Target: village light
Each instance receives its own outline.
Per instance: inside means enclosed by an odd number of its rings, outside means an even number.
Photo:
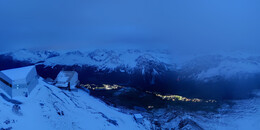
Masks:
[[[114,84],[112,85],[106,84],[102,84],[102,86],[98,86],[94,84],[89,85],[91,84],[82,85],[84,84],[80,85],[83,86],[87,88],[87,89],[94,90],[114,90],[119,89],[124,87],[119,85]]]
[[[149,110],[150,109],[154,108],[154,106],[148,106]]]
[[[202,99],[194,98],[189,98],[178,95],[162,95],[157,93],[153,93],[148,91],[145,91],[150,94],[154,94],[156,96],[162,98],[160,99],[171,101],[169,100],[173,101],[177,101],[190,102],[203,102],[203,101]],[[207,100],[204,102],[208,103],[209,102],[214,103],[218,101],[213,100]]]

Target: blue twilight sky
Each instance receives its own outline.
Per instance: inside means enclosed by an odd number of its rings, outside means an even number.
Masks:
[[[260,0],[0,0],[0,42],[1,46],[0,50],[9,50],[21,48],[67,49],[92,48],[169,48],[176,50],[201,52],[199,51],[236,50],[260,50]]]

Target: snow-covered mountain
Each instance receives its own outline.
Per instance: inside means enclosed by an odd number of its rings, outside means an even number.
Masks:
[[[226,79],[241,78],[247,78],[253,75],[258,74],[260,73],[260,55],[253,54],[237,53],[234,53],[230,54],[219,54],[203,55],[195,57],[187,62],[181,66],[181,73],[185,75],[193,78],[199,80],[203,80],[205,81],[219,77]]]
[[[82,66],[89,66],[94,67],[98,70],[104,70],[125,72],[132,73],[134,69],[140,71],[143,75],[147,74],[154,75],[162,73],[166,71],[176,71],[180,75],[184,77],[192,78],[198,80],[206,80],[217,77],[221,77],[229,79],[235,77],[233,76],[247,77],[248,75],[260,73],[260,54],[240,53],[241,52],[231,53],[213,54],[195,55],[183,56],[170,51],[164,50],[106,50],[74,51],[35,51],[23,49],[16,51],[3,54],[1,55],[10,56],[15,60],[27,62],[37,64],[35,63],[41,64],[52,67],[58,65],[62,65],[71,66],[75,65]]]
[[[49,129],[47,130],[56,129],[80,129],[84,130],[89,129],[94,130],[109,129],[113,130],[118,129],[127,129],[131,130],[136,129],[149,129],[150,125],[148,121],[145,121],[141,124],[135,121],[132,115],[128,114],[121,113],[119,109],[108,106],[101,101],[91,96],[86,92],[80,89],[77,91],[72,91],[72,92],[61,90],[54,86],[50,85],[46,83],[40,78],[39,83],[29,96],[28,98],[22,97],[17,97],[11,100],[3,94],[4,92],[0,89],[0,129],[34,129]]]
[[[79,79],[82,84],[92,83],[97,84],[121,84],[139,88],[150,91],[154,91],[166,93],[179,92],[188,96],[194,94],[195,96],[204,95],[211,97],[215,93],[222,96],[228,97],[232,97],[235,95],[240,95],[244,91],[248,91],[260,87],[260,54],[244,53],[237,52],[235,53],[218,53],[194,55],[183,55],[173,52],[165,50],[108,50],[104,49],[84,51],[45,51],[25,50],[21,50],[5,53],[0,55],[0,61],[4,64],[0,64],[0,69],[4,69],[31,64],[37,64],[37,70],[40,76],[44,78],[50,77],[54,79],[60,70],[64,69],[77,71],[79,74]],[[222,92],[223,89],[229,92],[219,94],[215,92]],[[210,89],[210,87],[216,88],[218,89]]]
[[[16,62],[18,62],[17,68],[24,63],[25,65],[30,64],[37,64],[37,68],[39,75],[45,78],[50,77],[55,78],[58,72],[63,69],[75,70],[79,72],[80,81],[83,83],[99,83],[134,84],[144,84],[141,86],[158,84],[156,81],[159,77],[165,73],[170,71],[175,70],[175,66],[172,62],[170,52],[165,50],[105,50],[75,51],[39,51],[22,49],[22,50],[15,51],[7,53],[0,55],[0,60],[2,63],[9,64],[8,66],[0,65],[1,69],[16,67]]]
[[[97,69],[106,70],[104,69],[113,70],[119,68],[123,69],[120,71],[125,71],[130,72],[134,67],[144,68],[146,67],[145,63],[151,62],[159,64],[163,64],[167,69],[171,67],[171,61],[170,56],[168,51],[152,51],[148,50],[144,51],[136,50],[105,50],[83,51],[35,51],[23,49],[20,50],[4,54],[5,55],[13,57],[14,60],[22,61],[26,61],[32,63],[41,63],[47,66],[64,65],[70,66],[75,65],[82,66],[84,65],[97,67]]]

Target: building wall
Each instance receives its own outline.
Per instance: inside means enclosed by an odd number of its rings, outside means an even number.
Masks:
[[[7,94],[11,97],[12,97],[12,87],[11,87],[7,85],[1,81],[0,82],[0,88]],[[10,84],[12,84],[12,80],[10,79],[1,72],[0,73],[0,78],[1,78],[6,81]]]
[[[12,97],[20,96],[24,96],[29,94],[27,86],[27,84],[14,84],[12,88]]]
[[[26,80],[27,82],[34,79],[37,75],[37,72],[35,67],[33,68],[32,69],[28,74],[26,77]]]
[[[26,78],[28,91],[30,93],[35,87],[38,83],[38,76],[35,66],[29,73]]]
[[[18,96],[26,96],[26,95],[28,96],[38,83],[38,76],[35,76],[33,80],[32,78],[28,83],[22,84],[14,84],[12,88],[12,93],[13,97]]]
[[[28,96],[38,83],[38,77],[37,72],[35,66],[28,74],[25,79],[17,80],[13,81],[12,93],[13,97],[18,96],[26,96],[26,95]]]
[[[33,79],[32,80],[28,86],[28,92],[31,93],[31,92],[35,87],[38,83],[38,76],[37,76]]]
[[[75,89],[75,87],[78,82],[78,73],[75,73],[71,79],[70,81],[71,85],[70,83],[71,86],[71,89]]]

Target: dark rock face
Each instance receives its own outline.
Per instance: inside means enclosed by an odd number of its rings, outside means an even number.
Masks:
[[[40,76],[44,78],[50,78],[55,79],[58,73],[62,70],[74,70],[78,72],[81,84],[114,84],[130,86],[145,91],[150,91],[159,92],[163,94],[176,94],[188,97],[222,99],[240,99],[250,97],[250,92],[251,90],[259,88],[260,84],[260,76],[256,75],[247,79],[236,79],[236,78],[228,80],[220,77],[215,79],[214,81],[205,82],[192,79],[193,78],[181,78],[179,72],[167,70],[164,67],[164,65],[157,65],[151,61],[151,63],[140,63],[140,65],[129,73],[120,71],[120,67],[112,71],[108,70],[99,70],[95,67],[91,66],[76,66],[78,65],[71,66],[67,66],[57,65],[53,67],[42,65],[37,65],[37,71]]]
[[[32,65],[32,63],[24,61],[20,61],[14,60],[11,56],[5,55],[0,55],[0,64],[1,62],[0,66],[0,70],[2,70],[14,68],[21,67],[25,66]]]
[[[65,66],[57,65],[53,67],[51,67],[43,65],[37,65],[36,67],[39,75],[44,78],[50,78],[55,79],[58,74],[61,70],[73,70],[78,72],[81,84],[114,84],[131,86],[139,89],[143,89],[145,90],[147,89],[155,91],[162,90],[166,92],[169,91],[170,86],[172,76],[176,76],[176,74],[175,73],[170,71],[166,72],[160,72],[160,74],[153,77],[153,73],[146,72],[143,76],[142,71],[143,70],[136,69],[132,71],[132,73],[125,72],[121,72],[119,68],[114,70],[115,71],[105,70],[99,70],[95,67],[91,66],[76,66],[78,65],[70,66]],[[155,83],[151,84],[150,84],[151,79]]]
[[[184,119],[182,120],[181,120],[178,126],[180,130],[202,130],[204,129],[200,127],[197,123],[190,119]]]
[[[67,66],[57,65],[53,67],[51,67],[43,65],[37,65],[36,67],[39,75],[44,78],[50,78],[55,79],[58,74],[61,70],[66,70],[70,71],[72,70],[77,71],[79,75],[79,79],[82,84],[124,84],[128,84],[130,79],[130,77],[126,72],[122,72],[116,71],[110,72],[107,70],[97,70],[96,67],[88,66],[76,66],[78,65],[71,66]]]

